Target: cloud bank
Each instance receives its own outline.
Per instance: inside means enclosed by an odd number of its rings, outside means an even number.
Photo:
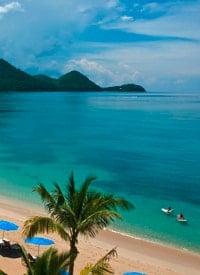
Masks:
[[[99,1],[87,0],[83,1],[79,0],[68,1],[64,0],[27,0],[11,1],[5,0],[0,2],[0,57],[5,59],[14,65],[32,74],[47,74],[51,76],[57,76],[75,69],[83,73],[98,84],[102,86],[118,85],[125,83],[136,83],[142,85],[149,91],[159,90],[174,91],[198,90],[200,86],[200,35],[199,31],[200,21],[199,13],[200,7],[200,1],[149,1],[103,0]]]

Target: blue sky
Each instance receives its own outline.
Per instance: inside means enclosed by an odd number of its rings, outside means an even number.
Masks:
[[[175,0],[170,1],[124,0],[25,0],[12,1],[8,0],[0,0],[0,56],[15,66],[32,74],[46,74],[53,77],[57,77],[72,70],[77,70],[89,77],[94,82],[103,87],[128,83],[140,84],[149,91],[200,91],[200,0],[179,1]]]

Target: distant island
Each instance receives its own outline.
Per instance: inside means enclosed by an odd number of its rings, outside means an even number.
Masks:
[[[72,71],[63,75],[58,78],[52,78],[48,76],[44,75],[31,75],[15,67],[3,59],[0,59],[0,91],[116,91],[120,92],[124,91],[133,92],[145,92],[145,90],[142,86],[134,84],[127,84],[119,86],[107,87],[104,88],[99,86],[90,80],[89,78],[77,71]]]

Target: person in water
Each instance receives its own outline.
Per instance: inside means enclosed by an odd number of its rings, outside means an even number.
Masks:
[[[184,217],[182,213],[178,215],[177,218],[182,220],[183,218],[184,220]]]
[[[170,207],[169,208],[168,206],[167,211],[169,214],[172,210],[172,208]]]

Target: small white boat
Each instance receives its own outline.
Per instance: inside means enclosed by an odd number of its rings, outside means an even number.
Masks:
[[[185,219],[181,219],[177,218],[177,221],[182,223],[186,223],[188,221]]]
[[[167,214],[171,214],[172,213],[174,209],[169,208],[171,209],[165,208],[161,208],[161,211]]]

